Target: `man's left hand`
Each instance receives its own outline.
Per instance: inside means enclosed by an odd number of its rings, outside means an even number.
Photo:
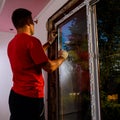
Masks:
[[[50,45],[54,42],[57,36],[57,31],[53,30],[50,34],[49,36],[49,40],[48,41]]]

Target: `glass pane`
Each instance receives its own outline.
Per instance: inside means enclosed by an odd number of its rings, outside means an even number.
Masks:
[[[120,0],[114,1],[116,0],[100,0],[100,1],[97,5],[97,16],[98,22],[97,20],[98,26],[98,30],[99,48],[99,53],[100,71],[100,89],[101,107],[101,114],[102,120],[120,120]]]
[[[85,7],[81,9],[76,13],[63,22],[58,28],[59,34],[58,50],[62,49],[66,50],[69,54],[69,56],[67,60],[63,63],[59,69],[59,115],[60,120],[91,120],[90,103],[90,86],[89,69],[88,52],[88,48],[87,29],[86,9]]]

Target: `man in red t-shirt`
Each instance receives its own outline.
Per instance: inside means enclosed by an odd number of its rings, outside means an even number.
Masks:
[[[56,33],[55,35],[53,31],[50,38],[51,38],[47,43],[42,46],[40,40],[32,36],[34,33],[34,25],[31,13],[30,11],[22,8],[19,8],[14,11],[12,15],[12,21],[17,31],[17,33],[13,39],[9,42],[8,47],[8,55],[11,67],[13,74],[13,85],[10,92],[9,101],[9,106],[11,115],[10,116],[10,120],[45,120],[44,113],[44,80],[42,74],[42,69],[43,69],[48,72],[51,72],[55,70],[64,62],[68,55],[69,54],[65,51],[60,51],[60,56],[55,60],[50,60],[46,55],[44,51],[53,43],[56,37]]]

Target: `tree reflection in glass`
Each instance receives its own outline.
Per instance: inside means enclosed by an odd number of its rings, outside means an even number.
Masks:
[[[87,30],[86,9],[85,7],[81,9],[67,20],[64,22],[58,27],[59,35],[58,49],[63,49],[68,51],[69,55],[68,59],[62,64],[59,70],[59,82],[60,94],[59,98],[60,104],[60,110],[59,108],[60,114],[60,120],[91,120],[90,111],[90,83],[89,72],[89,68],[88,63],[89,65],[88,52],[88,47]]]

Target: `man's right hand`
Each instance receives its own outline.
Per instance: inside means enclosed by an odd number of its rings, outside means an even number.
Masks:
[[[68,52],[64,50],[60,50],[58,53],[59,58],[60,57],[64,57],[62,58],[67,59],[68,55]]]

